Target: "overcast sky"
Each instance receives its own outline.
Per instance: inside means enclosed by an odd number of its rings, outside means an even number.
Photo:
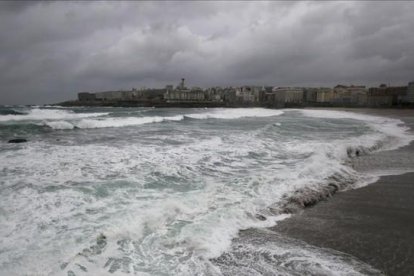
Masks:
[[[185,77],[189,86],[207,87],[221,85],[332,86],[339,83],[377,85],[383,82],[393,85],[406,85],[408,81],[414,80],[414,2],[289,2],[102,2],[23,2],[0,2],[0,104],[37,104],[52,103],[75,98],[78,91],[95,91],[149,87],[163,87],[167,84],[177,84],[181,77]]]

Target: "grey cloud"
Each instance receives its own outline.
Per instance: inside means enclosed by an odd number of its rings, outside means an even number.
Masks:
[[[178,81],[182,76],[187,78],[191,84],[204,86],[256,84],[277,85],[334,85],[338,83],[365,83],[369,85],[376,85],[384,81],[402,85],[414,77],[414,16],[414,3],[410,2],[178,2],[48,2],[1,2],[0,7],[0,104],[41,103],[57,102],[76,97],[76,92],[147,86],[160,86]]]
[[[4,1],[0,2],[0,12],[5,13],[15,12],[19,12],[25,9],[30,6],[37,4],[39,4],[37,2],[33,1]]]

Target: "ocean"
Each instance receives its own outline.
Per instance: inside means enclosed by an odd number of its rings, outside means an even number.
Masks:
[[[300,241],[279,237],[269,241],[255,241],[254,232],[245,239],[238,238],[241,229],[259,229],[263,231],[291,215],[289,204],[303,198],[327,191],[353,189],[375,182],[379,176],[391,173],[385,170],[372,172],[356,170],[354,165],[359,156],[396,149],[409,144],[414,139],[408,128],[398,119],[333,110],[240,108],[181,109],[177,108],[47,107],[2,106],[0,110],[0,275],[224,275],[266,275],[273,272],[278,275],[377,275],[382,273],[349,255],[308,245]],[[25,138],[29,142],[16,144],[6,142],[14,138]]]

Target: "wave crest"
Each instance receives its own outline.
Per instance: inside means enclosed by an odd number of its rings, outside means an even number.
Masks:
[[[0,122],[14,121],[47,120],[63,120],[78,119],[92,117],[96,117],[108,115],[110,113],[76,113],[72,111],[66,110],[47,109],[43,109],[35,108],[36,109],[31,109],[28,113],[16,114],[0,115]]]
[[[279,110],[275,110],[259,108],[237,108],[233,109],[219,109],[213,112],[189,114],[185,115],[185,117],[196,119],[235,119],[247,117],[263,117],[278,116],[284,113],[283,111]]]
[[[83,119],[79,121],[64,121],[62,120],[49,122],[45,122],[42,124],[54,129],[72,129],[76,128],[85,129],[97,128],[120,127],[132,126],[169,121],[181,121],[187,118],[203,120],[204,119],[237,119],[247,117],[263,117],[278,116],[284,113],[283,111],[277,110],[270,110],[259,108],[244,109],[218,109],[208,112],[187,114],[172,116],[165,116],[129,117],[120,117],[88,119]]]

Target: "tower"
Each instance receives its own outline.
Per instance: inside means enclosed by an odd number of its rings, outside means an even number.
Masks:
[[[180,85],[180,89],[183,90],[185,89],[185,79],[183,78],[182,77]]]

